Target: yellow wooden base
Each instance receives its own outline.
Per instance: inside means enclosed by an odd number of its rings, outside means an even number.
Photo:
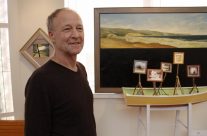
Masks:
[[[173,95],[173,92],[174,88],[162,88],[169,94],[167,95],[153,95],[153,88],[144,88],[144,95],[133,95],[134,88],[124,87],[122,87],[123,92],[126,105],[133,106],[143,106],[148,104],[152,106],[158,106],[181,105],[185,105],[189,103],[197,103],[205,101],[207,101],[207,87],[198,87],[199,93],[195,93],[191,94],[187,93],[193,88],[191,87],[182,88],[185,93],[186,94],[183,94]]]

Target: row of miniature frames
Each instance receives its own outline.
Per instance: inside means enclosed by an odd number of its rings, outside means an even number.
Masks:
[[[147,81],[160,82],[164,81],[163,80],[163,73],[172,73],[172,63],[166,62],[161,62],[161,66],[160,69],[147,69],[147,65],[148,61],[142,60],[134,60],[134,64],[133,73],[142,74],[146,74],[147,72]],[[196,77],[200,77],[200,65],[187,65],[187,76],[190,77],[194,78]],[[173,55],[173,64],[184,64],[184,52],[174,52]]]

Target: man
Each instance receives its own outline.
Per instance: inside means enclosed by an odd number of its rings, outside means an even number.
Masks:
[[[76,61],[77,56],[81,51],[83,47],[84,41],[84,32],[82,22],[80,17],[75,11],[65,8],[55,10],[48,18],[47,23],[49,36],[53,43],[55,48],[55,52],[54,57],[41,67],[34,72],[29,79],[26,86],[25,91],[25,95],[26,99],[25,104],[25,136],[96,136],[96,129],[94,116],[93,111],[93,95],[89,86],[86,73],[84,66],[80,63]]]

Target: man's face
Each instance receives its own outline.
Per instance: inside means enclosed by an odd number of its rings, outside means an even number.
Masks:
[[[50,33],[49,31],[49,35],[53,42],[55,46],[55,50],[57,54],[60,53],[62,53],[66,55],[76,55],[81,52],[84,42],[84,32],[82,22],[79,16],[75,13],[71,11],[66,10],[62,10],[64,11],[59,12],[53,21],[53,29]]]

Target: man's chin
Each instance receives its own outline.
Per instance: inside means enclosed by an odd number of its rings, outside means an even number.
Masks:
[[[82,50],[79,50],[71,52],[72,55],[77,55],[82,52],[80,51]]]

